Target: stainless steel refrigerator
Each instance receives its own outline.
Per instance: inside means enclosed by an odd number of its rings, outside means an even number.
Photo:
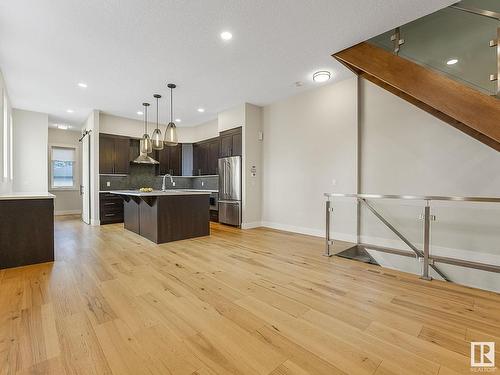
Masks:
[[[242,179],[241,156],[220,158],[218,161],[219,181],[219,222],[232,225],[239,226],[241,225],[241,211]]]

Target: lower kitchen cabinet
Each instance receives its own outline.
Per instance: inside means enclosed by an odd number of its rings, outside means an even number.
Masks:
[[[209,217],[211,222],[218,222],[218,211],[216,210],[210,210],[210,214]]]
[[[123,211],[123,199],[116,195],[108,193],[100,193],[100,224],[106,224],[119,223],[123,222],[124,218]]]

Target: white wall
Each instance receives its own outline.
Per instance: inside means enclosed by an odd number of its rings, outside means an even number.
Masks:
[[[323,236],[325,225],[324,210],[325,200],[322,193],[335,190],[341,192],[355,192],[357,185],[357,85],[356,78],[352,78],[308,91],[264,107],[263,112],[263,128],[264,132],[263,151],[263,190],[262,213],[263,225],[296,232]],[[333,238],[356,241],[356,206],[352,203],[347,202],[338,205],[333,228]],[[336,179],[336,186],[332,185],[332,179]]]
[[[71,190],[51,189],[50,186],[50,172],[49,175],[49,191],[56,196],[55,203],[55,215],[74,214],[81,214],[82,202],[79,189],[81,177],[82,158],[81,153],[81,145],[79,141],[80,133],[75,131],[63,130],[53,128],[49,128],[48,133],[48,145],[49,171],[50,169],[50,149],[52,146],[67,147],[72,147],[76,148],[77,156],[76,162],[74,166],[75,184],[75,188]]]
[[[91,150],[90,161],[90,173],[91,177],[90,186],[90,200],[91,212],[90,219],[91,225],[99,225],[100,221],[99,204],[99,142],[100,120],[100,114],[98,110],[93,110],[82,126],[82,131],[91,131],[90,136],[90,146]],[[87,162],[85,157],[82,162]]]
[[[1,70],[0,72],[0,193],[10,193],[12,190],[12,175],[11,170],[12,166],[11,153],[11,121],[12,111],[8,94]]]
[[[260,226],[262,218],[262,177],[263,173],[262,162],[262,142],[259,138],[259,132],[263,131],[262,118],[262,108],[251,104],[246,103],[244,106],[244,114],[245,118],[242,131],[242,152],[243,150],[242,171],[242,228],[250,228]]]
[[[227,110],[223,112],[218,113],[218,131],[220,132],[245,125],[245,103],[238,106]]]
[[[21,192],[48,192],[48,159],[47,155],[48,133],[48,115],[41,113],[17,109],[13,109],[13,161],[14,173],[13,190]]]
[[[489,196],[498,197],[500,193],[500,153],[490,148],[394,95],[367,81],[360,81],[361,122],[361,189],[363,193],[462,196]],[[433,203],[431,208],[438,221],[432,222],[431,237],[432,253],[445,256],[492,263],[500,265],[500,204],[475,204],[455,202],[451,203]],[[422,222],[416,219],[423,211],[423,202],[410,203],[373,201],[375,206],[418,247],[422,247]],[[361,237],[362,242],[404,249],[408,249],[368,211],[362,210]],[[450,266],[440,265],[443,270],[447,272],[451,279],[464,284],[500,291],[497,274],[489,273]],[[385,255],[381,258],[389,266],[398,260]],[[416,268],[408,263],[408,271]]]
[[[130,137],[141,138],[144,132],[144,122],[140,120],[136,120],[100,113],[100,132],[104,133],[121,135]],[[187,127],[177,126],[178,139],[180,143],[193,143],[202,140],[218,136],[217,120],[212,120],[193,127]],[[149,134],[151,134],[155,125],[149,122],[148,129]],[[167,126],[161,123],[160,128],[163,133]]]

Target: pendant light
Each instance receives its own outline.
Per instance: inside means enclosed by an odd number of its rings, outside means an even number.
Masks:
[[[148,134],[147,125],[147,112],[148,106],[151,104],[147,103],[143,103],[144,109],[144,133],[140,141],[140,153],[147,154],[152,152],[152,143],[150,138]]]
[[[159,164],[159,162],[147,155],[152,152],[152,143],[150,138],[147,132],[147,109],[150,103],[143,103],[144,108],[144,114],[145,132],[143,136],[140,140],[140,153],[138,157],[134,161],[134,163],[141,164]]]
[[[165,132],[165,136],[164,140],[166,145],[169,146],[175,146],[179,143],[178,142],[176,127],[175,123],[173,121],[173,95],[172,90],[177,87],[176,86],[175,84],[170,83],[166,85],[170,90],[170,121]]]
[[[163,150],[164,146],[164,143],[162,137],[161,131],[159,128],[159,100],[162,96],[158,94],[155,94],[154,97],[156,100],[156,107],[157,111],[156,122],[156,128],[153,132],[151,136],[152,144],[152,148],[155,150]]]

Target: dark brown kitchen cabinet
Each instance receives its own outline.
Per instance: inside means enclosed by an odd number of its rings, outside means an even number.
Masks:
[[[220,142],[219,137],[206,140],[193,144],[193,175],[214,175],[218,173],[218,162],[219,156]]]
[[[178,144],[177,146],[165,146],[163,150],[156,151],[155,155],[158,162],[159,160],[159,164],[157,167],[157,174],[161,175],[168,174],[174,176],[178,176],[182,175],[182,145]]]
[[[219,153],[220,157],[238,156],[242,156],[242,127],[231,129],[220,133],[220,151]]]
[[[124,206],[123,199],[116,195],[109,193],[105,193],[101,192],[99,195],[100,219],[100,224],[106,224],[119,223],[123,222],[124,214]]]
[[[116,136],[105,134],[99,134],[99,174],[129,174],[129,144],[130,140],[126,137]]]

